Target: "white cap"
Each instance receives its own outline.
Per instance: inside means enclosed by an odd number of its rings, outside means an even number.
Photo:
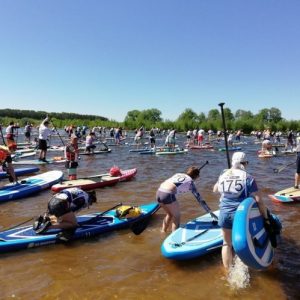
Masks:
[[[247,162],[246,155],[244,152],[235,152],[232,157],[232,167],[235,168],[241,168],[241,163],[246,162]]]

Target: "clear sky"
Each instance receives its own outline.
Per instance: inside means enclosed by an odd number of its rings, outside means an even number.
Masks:
[[[198,113],[220,108],[217,103],[225,102],[225,108],[230,108],[233,113],[238,109],[249,110],[256,114],[260,109],[275,107],[280,109],[284,118],[299,120],[300,74],[300,0],[292,0],[109,0],[0,0],[0,108],[39,110],[51,112],[69,112],[99,115],[122,122],[128,111],[156,108],[162,112],[162,119],[175,120],[187,107]]]

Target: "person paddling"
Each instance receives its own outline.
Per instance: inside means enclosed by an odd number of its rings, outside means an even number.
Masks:
[[[53,130],[48,128],[50,122],[48,116],[42,121],[42,122],[39,127],[39,145],[38,147],[40,151],[39,158],[39,160],[45,162],[49,162],[46,160],[47,148],[47,141],[48,137],[52,134]]]

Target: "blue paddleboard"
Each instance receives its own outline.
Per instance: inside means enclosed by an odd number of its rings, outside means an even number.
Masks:
[[[238,151],[242,149],[241,147],[228,147],[228,151]],[[226,151],[226,148],[224,147],[217,149],[220,151]]]
[[[27,168],[22,168],[14,169],[16,176],[20,176],[25,175],[32,173],[38,172],[39,170],[39,168],[37,167],[29,167]],[[7,178],[8,177],[6,172],[2,171],[0,173],[0,179],[5,178]]]
[[[244,263],[250,267],[259,270],[267,268],[272,263],[274,255],[274,249],[271,244],[269,237],[265,229],[263,217],[260,213],[257,203],[252,197],[247,198],[239,205],[234,218],[232,233],[232,241],[235,252]]]
[[[134,223],[141,221],[155,213],[159,206],[156,201],[151,203],[138,206],[142,209],[142,214],[136,217],[119,219],[116,215],[116,209],[111,209],[102,215],[100,212],[77,216],[77,221],[79,225],[71,239],[72,240],[87,238],[117,229],[125,228],[130,226]],[[31,224],[27,226],[23,226],[0,232],[0,253],[42,246],[60,242],[58,235],[61,231],[60,229],[51,229],[42,234],[36,234]]]
[[[48,188],[62,180],[63,176],[63,171],[50,171],[44,173],[29,177],[23,179],[19,184],[11,183],[4,186],[0,188],[0,203],[6,201],[22,198],[38,192]]]
[[[223,242],[223,238],[222,234],[221,229],[217,224],[213,224],[213,220],[210,214],[205,214],[181,226],[176,230],[169,235],[163,242],[161,246],[161,252],[163,256],[169,259],[180,260],[185,260],[190,259],[204,255],[216,250],[222,247]],[[218,216],[220,211],[213,212]]]

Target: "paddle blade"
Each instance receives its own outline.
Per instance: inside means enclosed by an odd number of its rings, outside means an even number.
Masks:
[[[135,235],[138,235],[142,233],[147,227],[150,221],[151,215],[148,216],[142,219],[136,221],[131,224],[130,228]]]

